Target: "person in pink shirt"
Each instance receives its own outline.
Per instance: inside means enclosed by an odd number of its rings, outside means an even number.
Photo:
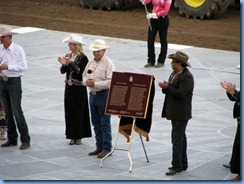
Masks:
[[[167,37],[169,22],[168,14],[172,3],[172,0],[139,0],[141,1],[143,5],[148,5],[146,4],[152,3],[153,7],[152,13],[147,13],[146,17],[149,21],[150,24],[148,30],[148,37],[147,41],[148,53],[148,58],[147,63],[144,67],[146,68],[153,67],[159,68],[164,66],[165,61],[167,53],[168,46]],[[160,53],[157,60],[157,64],[155,65],[156,61],[155,52],[155,46],[154,48],[155,38],[158,31],[159,35],[161,47]]]

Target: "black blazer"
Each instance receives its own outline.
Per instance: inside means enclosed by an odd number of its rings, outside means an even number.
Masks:
[[[162,93],[166,94],[165,95],[165,98],[162,113],[162,118],[166,117],[166,119],[171,120],[188,120],[192,118],[192,100],[194,85],[194,80],[193,76],[190,71],[186,68],[184,68],[182,73],[178,76],[174,80],[166,89],[162,89]],[[169,81],[172,79],[173,72],[170,76]]]
[[[60,70],[61,74],[67,73],[66,74],[66,80],[68,80],[70,76],[70,74],[72,78],[81,82],[83,80],[83,76],[82,75],[85,68],[88,62],[88,59],[86,55],[82,53],[83,54],[78,55],[75,60],[68,65],[69,66],[63,65],[61,65]]]

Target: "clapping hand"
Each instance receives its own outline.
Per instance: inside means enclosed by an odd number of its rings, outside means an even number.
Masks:
[[[221,81],[220,84],[223,88],[227,90],[227,82],[225,81]]]
[[[72,62],[68,59],[62,57],[58,57],[58,61],[63,65],[67,65],[71,63]]]
[[[158,82],[159,87],[163,88],[161,89],[166,89],[169,85],[169,83],[165,81],[161,82]]]
[[[227,92],[232,93],[230,94],[234,93],[235,88],[236,90],[236,85],[231,83],[228,83],[227,86]]]
[[[8,70],[8,65],[6,64],[1,64],[0,67],[0,71],[4,70]]]
[[[220,81],[220,84],[228,93],[233,94],[236,88],[236,85],[231,83],[227,83],[226,81],[222,81],[221,83]]]

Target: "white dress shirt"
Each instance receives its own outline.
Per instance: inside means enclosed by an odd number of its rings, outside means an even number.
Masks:
[[[109,89],[110,87],[111,80],[113,71],[115,71],[115,67],[113,63],[109,58],[104,55],[101,59],[100,61],[96,62],[94,59],[89,62],[88,63],[83,73],[83,78],[84,84],[86,80],[90,78],[90,74],[88,74],[87,70],[92,70],[92,77],[95,82],[95,86],[93,88],[89,88],[90,91],[100,91],[105,89]]]
[[[26,72],[27,68],[27,61],[25,53],[23,48],[20,46],[12,42],[8,48],[6,49],[3,45],[0,45],[0,58],[1,64],[7,64],[8,66],[8,70],[2,70],[0,73],[1,76],[14,77],[18,77],[23,75],[23,72]]]

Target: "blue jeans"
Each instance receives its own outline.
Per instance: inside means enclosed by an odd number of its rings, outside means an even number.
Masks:
[[[172,120],[172,124],[171,141],[173,146],[172,163],[172,167],[177,171],[182,171],[182,169],[187,169],[188,165],[187,154],[187,140],[185,132],[188,121],[186,120],[180,120],[182,121],[176,120]]]
[[[0,94],[2,101],[4,109],[5,114],[5,118],[7,126],[8,140],[12,142],[17,143],[18,133],[17,134],[16,124],[20,134],[20,138],[21,142],[25,142],[29,143],[30,142],[30,138],[26,121],[21,107],[22,91],[21,80],[20,76],[15,78],[11,78],[10,77],[8,81],[2,81],[4,80],[0,79]]]
[[[95,95],[93,95],[90,91],[90,102],[91,118],[94,129],[95,134],[96,144],[97,149],[101,150],[105,150],[109,152],[111,151],[112,147],[112,142],[111,123],[111,115],[109,115],[105,114],[105,110],[108,94],[108,90],[103,91]]]

